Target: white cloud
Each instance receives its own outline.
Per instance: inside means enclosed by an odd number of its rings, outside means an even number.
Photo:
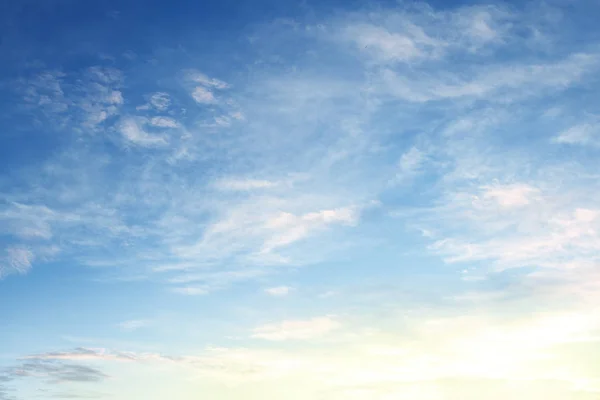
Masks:
[[[6,256],[3,263],[0,258],[0,277],[14,272],[23,274],[27,272],[32,266],[33,261],[35,260],[35,256],[32,251],[25,247],[21,246],[11,246],[6,249]]]
[[[554,143],[563,144],[574,144],[583,145],[600,146],[600,124],[584,123],[582,124],[576,125],[558,134],[553,140]]]
[[[130,321],[125,321],[120,323],[119,326],[122,330],[130,332],[149,326],[151,322],[147,320],[128,320]]]
[[[331,224],[338,224],[353,225],[357,223],[359,217],[359,213],[357,209],[352,207],[346,207],[330,210],[323,210],[316,212],[312,212],[301,215],[295,215],[291,213],[282,212],[266,221],[265,228],[272,232],[270,236],[265,242],[262,247],[261,252],[270,252],[277,248],[288,245],[304,238],[312,231],[322,229]]]
[[[319,294],[318,297],[321,298],[330,298],[335,296],[339,294],[337,291],[333,290],[329,290]]]
[[[121,92],[117,90],[115,90],[111,92],[107,98],[107,102],[111,104],[119,104],[119,105],[123,104],[123,97]]]
[[[174,119],[169,117],[159,116],[161,117],[153,117],[150,121],[151,125],[158,127],[169,128],[175,128],[179,127],[179,123]]]
[[[98,66],[95,66],[88,68],[87,73],[92,79],[107,85],[113,85],[118,84],[123,81],[123,72],[118,69],[110,67]]]
[[[187,80],[200,85],[193,88],[191,94],[196,102],[202,104],[213,104],[217,103],[217,98],[216,100],[213,90],[221,90],[229,88],[229,84],[218,79],[209,77],[202,73],[194,70],[189,70],[184,72]],[[225,117],[219,117],[215,120],[217,124],[223,126],[228,119]],[[229,123],[226,124],[228,127]]]
[[[325,335],[339,328],[341,325],[337,320],[331,317],[316,317],[308,320],[286,320],[281,322],[268,324],[258,327],[254,329],[252,337],[262,339],[273,341],[298,340],[305,340],[317,338]]]
[[[270,180],[248,179],[229,179],[217,181],[215,185],[219,190],[232,191],[248,191],[258,189],[265,189],[272,188],[278,185],[278,182],[268,181]]]
[[[179,294],[191,296],[205,295],[209,293],[210,293],[210,289],[206,287],[202,286],[187,286],[183,287],[176,287],[172,289],[173,292]]]
[[[168,93],[162,92],[157,92],[150,95],[149,102],[151,106],[160,111],[164,111],[168,109],[171,103],[171,99]]]
[[[514,37],[514,15],[507,9],[497,6],[476,6],[451,9],[441,11],[424,6],[399,11],[371,12],[367,18],[358,14],[348,21],[344,19],[340,24],[338,36],[344,41],[351,42],[374,63],[412,63],[442,60],[446,56],[453,53],[474,53],[484,48]]]
[[[207,87],[212,87],[216,89],[224,89],[229,88],[229,84],[218,79],[214,78],[210,78],[204,74],[198,71],[192,71],[187,71],[187,79],[200,84]]]
[[[133,118],[127,118],[122,120],[119,128],[120,132],[127,141],[140,146],[145,147],[163,146],[167,144],[167,140],[162,136],[150,134],[143,129],[141,122]]]
[[[413,39],[404,35],[396,33],[392,33],[380,27],[369,25],[360,25],[347,28],[346,35],[352,37],[359,49],[366,52],[372,53],[375,57],[384,61],[406,61],[425,56],[424,52],[418,46]],[[426,37],[424,38],[433,43],[433,40]]]
[[[278,286],[276,287],[267,288],[263,291],[269,295],[279,297],[288,295],[293,289],[291,287],[287,286]]]
[[[237,270],[224,270],[216,271],[196,272],[189,265],[185,265],[162,266],[156,269],[157,272],[174,271],[185,271],[191,268],[193,272],[185,272],[167,280],[167,283],[175,285],[187,285],[185,286],[175,286],[172,290],[176,293],[187,295],[204,295],[224,288],[232,284],[265,275],[266,271],[262,269],[252,268],[248,268]]]
[[[421,74],[421,76],[408,76],[389,69],[384,70],[381,76],[381,90],[389,93],[399,98],[413,102],[425,102],[434,100],[468,98],[482,98],[486,96],[486,100],[508,102],[538,94],[545,90],[560,90],[579,80],[595,69],[598,63],[598,57],[593,54],[580,53],[571,55],[562,61],[552,64],[490,65],[473,74],[469,80],[452,74],[437,75]]]
[[[483,187],[482,200],[492,200],[502,207],[518,207],[527,205],[534,200],[538,191],[536,188],[523,184],[511,184],[507,185],[496,185]]]
[[[399,182],[405,181],[413,178],[418,174],[426,160],[426,156],[424,152],[420,150],[416,147],[412,147],[400,157],[398,164],[399,171],[396,175],[396,181]]]
[[[230,116],[235,119],[238,120],[244,120],[245,118],[243,113],[239,111],[235,111],[235,112],[230,113]]]
[[[197,86],[194,90],[193,89],[192,96],[197,103],[206,104],[212,104],[216,103],[216,99],[213,94],[210,90],[204,87],[201,86]]]
[[[215,124],[218,126],[223,127],[227,127],[231,126],[231,121],[228,117],[224,116],[218,116],[220,117],[215,117]]]

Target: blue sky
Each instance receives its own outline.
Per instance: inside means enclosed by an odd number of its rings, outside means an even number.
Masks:
[[[600,52],[599,5],[592,1],[500,2],[250,2],[21,0],[4,2],[0,13],[0,399],[96,398],[101,399],[407,399],[422,400],[507,399],[597,399],[600,394],[599,346],[600,334],[600,171],[597,160],[600,149],[599,82]]]

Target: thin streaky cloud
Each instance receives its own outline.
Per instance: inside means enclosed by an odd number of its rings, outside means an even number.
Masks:
[[[277,297],[281,297],[289,295],[294,289],[288,286],[274,286],[276,287],[272,287],[264,289],[264,292],[271,296]]]

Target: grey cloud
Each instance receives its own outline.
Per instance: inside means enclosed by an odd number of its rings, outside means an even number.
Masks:
[[[98,382],[103,380],[109,376],[95,368],[79,364],[69,363],[65,363],[60,361],[48,359],[31,359],[11,369],[10,373],[12,378],[38,377],[46,380],[47,383],[55,384],[65,382]]]

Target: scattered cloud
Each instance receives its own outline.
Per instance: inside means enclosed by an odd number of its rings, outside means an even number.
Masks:
[[[253,179],[229,179],[217,181],[215,185],[219,190],[234,191],[248,191],[258,189],[263,189],[272,188],[278,185],[280,183],[267,180]]]
[[[199,86],[194,89],[192,93],[192,96],[197,103],[206,104],[212,104],[216,103],[216,98],[215,98],[213,93],[208,89],[204,87]]]
[[[192,70],[188,70],[186,74],[187,75],[187,79],[200,84],[206,87],[213,87],[216,89],[225,89],[231,87],[227,83],[215,78],[210,78],[206,75],[198,71]]]
[[[500,185],[488,186],[483,188],[482,200],[491,200],[497,203],[499,206],[508,208],[513,207],[518,207],[528,205],[531,201],[535,199],[535,195],[539,192],[536,188],[523,184],[512,184],[508,185]]]
[[[157,127],[170,128],[175,128],[179,127],[179,123],[174,119],[169,117],[154,117],[150,119],[150,124]]]
[[[556,137],[553,138],[553,142],[559,144],[598,146],[600,145],[600,124],[584,123],[572,127],[559,133]]]
[[[176,287],[171,290],[175,293],[191,296],[204,295],[210,293],[210,289],[206,287],[198,286],[186,286],[182,287]]]
[[[121,123],[119,128],[121,133],[125,140],[133,144],[144,147],[148,147],[163,146],[167,144],[167,140],[162,136],[150,134],[143,129],[142,122],[134,118],[126,118]]]
[[[341,208],[307,213],[303,215],[295,215],[291,213],[282,212],[266,221],[265,228],[272,233],[264,243],[261,250],[262,253],[268,253],[280,247],[286,246],[304,238],[312,231],[322,229],[332,224],[343,224],[352,226],[357,223],[359,216],[359,211],[352,207],[345,207]]]
[[[426,155],[420,150],[416,147],[411,147],[408,151],[402,154],[398,163],[399,171],[396,176],[396,181],[402,182],[413,178],[418,174],[426,160]]]
[[[184,71],[185,79],[195,85],[192,89],[191,95],[196,102],[202,104],[216,104],[218,101],[214,94],[214,90],[222,90],[230,88],[230,85],[216,78],[210,78],[206,75],[198,71],[192,70]],[[220,120],[224,120],[221,116]]]
[[[272,341],[299,340],[305,340],[317,338],[325,335],[339,328],[341,325],[334,317],[317,317],[306,320],[286,320],[281,322],[268,324],[255,328],[252,337],[254,338]]]
[[[151,95],[149,99],[149,104],[157,110],[160,111],[164,111],[168,109],[171,103],[171,99],[168,93],[162,92],[156,92]]]
[[[577,82],[597,68],[599,58],[594,54],[579,53],[571,55],[564,59],[553,64],[528,64],[507,66],[497,65],[490,65],[479,72],[475,72],[469,80],[458,76],[448,75],[444,77],[434,76],[413,76],[401,75],[390,69],[384,70],[381,75],[381,88],[390,94],[404,100],[417,103],[448,99],[481,98],[491,101],[511,102],[524,97],[534,96],[549,90],[560,90],[572,84]]]
[[[50,359],[30,359],[11,369],[10,373],[13,378],[36,378],[41,379],[50,384],[59,384],[69,382],[99,382],[104,380],[109,377],[100,370],[89,366],[79,364],[67,363]]]
[[[361,26],[354,26],[347,28],[346,34],[354,39],[359,49],[369,52],[375,57],[384,61],[407,61],[424,57],[426,53],[421,47],[434,46],[436,41],[422,33],[421,40],[397,33],[390,32],[383,28],[370,25],[363,25]]]
[[[120,323],[119,326],[122,330],[130,332],[149,326],[152,322],[148,320],[129,320]]]
[[[26,273],[32,266],[32,264],[35,259],[33,252],[25,247],[19,247],[14,246],[6,248],[6,255],[3,263],[0,259],[0,277],[16,272],[22,274]]]
[[[81,71],[77,71],[67,74],[61,71],[47,70],[39,73],[27,79],[23,79],[20,83],[25,101],[33,114],[37,110],[42,110],[48,128],[61,130],[72,129],[80,133],[87,133],[96,131],[102,123],[114,116],[118,115],[124,102],[122,90],[123,74],[120,70],[111,67],[93,66]],[[73,84],[73,80],[78,80],[80,84]],[[39,124],[44,122],[38,119]]]
[[[273,287],[267,288],[263,291],[269,295],[277,297],[287,296],[294,289],[288,286],[276,286],[278,287]]]

